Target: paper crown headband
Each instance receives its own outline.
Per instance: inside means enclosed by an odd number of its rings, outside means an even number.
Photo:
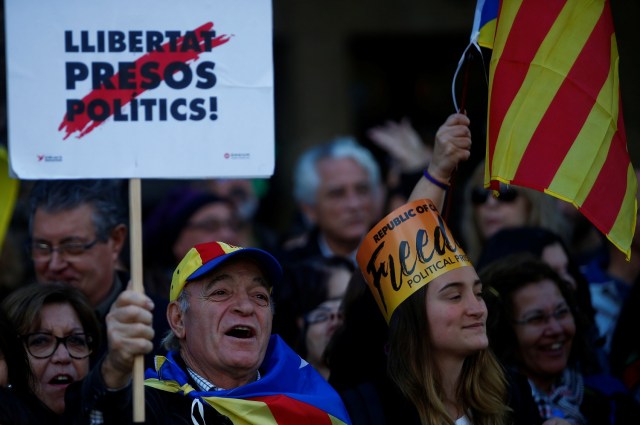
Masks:
[[[365,237],[358,250],[356,258],[365,279],[388,324],[395,309],[412,294],[432,280],[449,271],[460,267],[472,265],[461,248],[457,243],[431,200],[423,199],[406,204],[398,208],[381,220]]]

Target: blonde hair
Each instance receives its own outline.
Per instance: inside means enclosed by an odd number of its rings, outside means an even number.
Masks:
[[[542,227],[555,233],[567,243],[569,226],[557,207],[555,198],[539,191],[517,186],[517,190],[527,201],[529,208],[524,226]],[[477,187],[483,187],[485,162],[481,161],[476,167],[465,187],[461,227],[463,238],[463,246],[466,253],[472,261],[478,261],[481,254],[485,241],[480,232],[475,214],[475,208],[471,201],[471,191]]]
[[[430,337],[424,300],[427,286],[420,289],[398,307],[393,316],[390,325],[388,368],[388,374],[408,399],[415,405],[423,425],[454,425],[454,419],[448,414],[443,401],[445,397],[441,374],[433,359],[433,350]],[[457,387],[457,397],[461,402],[465,412],[473,418],[474,425],[499,425],[506,424],[510,410],[506,405],[507,393],[507,384],[503,369],[489,349],[484,349],[469,356],[465,359]]]

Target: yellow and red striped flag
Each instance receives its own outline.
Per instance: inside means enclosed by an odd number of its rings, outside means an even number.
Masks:
[[[13,213],[19,189],[19,181],[10,177],[9,174],[9,170],[8,153],[4,146],[0,146],[0,251],[1,253],[4,241]]]
[[[629,258],[631,241],[634,233],[637,207],[636,195],[638,182],[627,150],[620,96],[618,73],[618,53],[609,0],[508,0],[500,3],[490,69],[490,87],[485,184],[495,189],[500,182],[532,188],[572,203]]]

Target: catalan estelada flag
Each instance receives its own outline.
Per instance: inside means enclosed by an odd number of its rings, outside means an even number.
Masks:
[[[221,414],[230,418],[234,424],[247,425],[347,425],[351,423],[346,410],[338,394],[315,369],[289,348],[277,335],[272,335],[261,369],[261,379],[235,389],[212,391],[199,391],[189,384],[188,375],[178,364],[175,352],[170,352],[166,357],[156,356],[156,371],[148,370],[146,374],[145,386],[158,390],[181,394],[197,403],[208,404]]]
[[[618,53],[609,0],[510,0],[501,2],[498,13],[490,70],[489,104],[485,184],[494,188],[501,182],[532,188],[572,203],[628,257],[635,227],[637,206],[636,195],[638,182],[628,154],[621,107],[618,73]]]
[[[471,39],[476,42],[481,46],[489,48],[493,48],[493,42],[495,34],[499,5],[499,0],[479,0],[477,4],[474,20]]]
[[[19,181],[9,177],[9,167],[7,150],[2,146],[0,146],[0,251],[1,251],[9,224],[13,215],[15,203],[16,202],[19,186]]]

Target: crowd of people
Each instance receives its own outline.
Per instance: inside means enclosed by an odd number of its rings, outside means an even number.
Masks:
[[[453,113],[437,131],[433,144],[423,142],[406,119],[372,128],[367,136],[390,157],[386,171],[368,149],[352,138],[339,138],[303,152],[295,169],[293,195],[300,219],[285,239],[263,224],[257,217],[266,182],[239,179],[184,182],[159,197],[143,218],[144,294],[130,287],[125,181],[112,180],[41,180],[29,187],[27,203],[29,262],[2,271],[33,269],[33,278],[14,288],[2,288],[0,319],[0,424],[133,424],[133,367],[136,357],[145,356],[144,404],[146,424],[315,423],[354,424],[546,424],[622,424],[640,421],[640,341],[634,333],[639,322],[640,238],[636,228],[630,263],[603,236],[594,250],[576,252],[574,242],[579,224],[560,201],[529,189],[505,185],[496,194],[483,188],[482,163],[465,183],[461,204],[445,202],[454,171],[470,157],[469,118]],[[360,260],[369,253],[368,238],[384,256],[377,264]],[[460,224],[446,223],[445,207],[459,209]],[[425,271],[412,276],[418,264]]]

